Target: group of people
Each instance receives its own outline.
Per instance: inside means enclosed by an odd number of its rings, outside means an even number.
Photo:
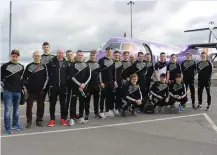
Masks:
[[[169,105],[171,109],[175,109],[174,102],[180,102],[178,110],[183,112],[187,99],[186,89],[190,88],[193,109],[202,109],[202,97],[203,89],[206,89],[208,98],[207,101],[208,104],[206,110],[210,110],[211,100],[210,88],[213,66],[207,59],[207,53],[201,52],[201,61],[197,63],[191,59],[191,53],[186,53],[186,60],[179,64],[176,61],[176,54],[171,55],[171,60],[169,64],[166,63],[164,51],[160,55],[160,60],[155,64],[153,64],[150,53],[138,52],[138,58],[135,62],[130,61],[130,56],[128,51],[121,53],[117,50],[113,51],[108,46],[105,52],[105,56],[96,62],[96,51],[91,51],[89,61],[85,62],[83,51],[78,50],[75,57],[71,49],[65,52],[60,48],[55,56],[50,54],[50,46],[48,42],[44,42],[42,48],[44,52],[41,56],[38,51],[33,52],[33,62],[29,64],[25,67],[18,62],[20,54],[18,50],[11,51],[11,61],[1,66],[1,80],[4,91],[3,95],[4,103],[4,125],[6,134],[12,134],[11,130],[24,130],[19,124],[19,105],[22,92],[24,92],[26,97],[26,117],[27,119],[26,128],[31,128],[32,122],[32,111],[34,99],[37,102],[36,125],[40,127],[44,126],[43,118],[44,114],[44,104],[47,93],[49,98],[50,121],[48,123],[48,127],[53,127],[56,121],[55,112],[57,100],[59,95],[60,111],[60,123],[63,127],[67,125],[72,126],[75,124],[75,120],[81,124],[87,123],[89,119],[91,98],[93,95],[93,104],[95,117],[103,119],[107,117],[113,117],[118,114],[126,118],[126,111],[129,111],[132,115],[136,115],[136,108],[142,113],[145,112],[147,103],[152,103],[156,112],[163,111],[163,107]],[[198,107],[195,106],[195,96],[194,77],[198,73]],[[76,113],[77,99],[79,99],[79,114]],[[13,118],[12,125],[10,115],[12,105],[13,107]],[[67,60],[63,57],[66,53]],[[120,60],[123,55],[123,61]],[[161,71],[166,68],[164,72]]]

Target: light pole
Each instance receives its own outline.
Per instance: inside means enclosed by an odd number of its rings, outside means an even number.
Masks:
[[[12,34],[11,36],[12,22],[12,1],[10,1],[10,13],[9,26],[9,59],[10,59],[11,45],[11,38]]]
[[[132,1],[130,1],[126,4],[130,5],[130,10],[131,24],[131,39],[132,37],[132,6],[136,3]]]

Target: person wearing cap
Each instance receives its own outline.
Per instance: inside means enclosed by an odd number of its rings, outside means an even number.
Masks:
[[[10,134],[13,132],[10,130],[15,130],[19,131],[24,129],[19,125],[19,105],[21,98],[21,93],[22,89],[21,78],[24,71],[24,66],[19,63],[18,62],[20,54],[18,50],[12,50],[11,55],[11,61],[6,63],[1,66],[1,84],[3,88],[4,111],[4,120],[5,134]],[[11,108],[13,105],[13,115],[12,128],[11,125],[11,118],[10,116],[11,112]]]
[[[64,50],[62,49],[58,49],[57,51],[57,55],[47,64],[49,79],[49,92],[48,90],[50,106],[49,108],[50,112],[50,121],[48,122],[48,126],[52,128],[55,124],[55,109],[58,95],[59,97],[60,103],[61,123],[62,126],[66,126],[67,125],[66,118],[66,106],[68,90],[67,89],[67,77],[68,63],[64,57]]]
[[[211,94],[210,90],[211,84],[211,79],[213,72],[213,64],[208,60],[207,59],[207,54],[204,52],[202,52],[201,55],[201,60],[197,65],[198,81],[198,104],[197,109],[202,109],[202,102],[203,90],[205,87],[207,94],[207,105],[206,110],[208,111],[210,110],[211,102]]]
[[[190,88],[192,103],[192,108],[195,109],[195,93],[194,78],[197,71],[197,65],[195,61],[193,60],[192,59],[192,55],[189,51],[186,55],[186,60],[181,63],[181,68],[183,75],[183,81],[186,87],[186,91],[188,90],[188,86]]]
[[[36,99],[37,103],[36,121],[36,125],[40,127],[43,127],[44,125],[43,121],[44,109],[44,90],[46,87],[49,79],[48,74],[47,66],[43,63],[39,60],[41,60],[41,56],[39,52],[38,51],[34,51],[36,52],[33,52],[33,57],[34,61],[27,65],[24,72],[22,80],[24,91],[28,93],[28,96],[26,110],[26,115],[27,121],[26,128],[30,128],[32,124],[32,110],[34,99]]]
[[[169,100],[169,86],[166,82],[166,74],[164,73],[163,72],[160,76],[160,81],[155,81],[153,85],[151,86],[150,91],[151,96],[151,100],[154,104],[155,109],[156,107],[156,112],[158,112],[158,110],[162,112],[163,112],[163,107],[167,105]]]

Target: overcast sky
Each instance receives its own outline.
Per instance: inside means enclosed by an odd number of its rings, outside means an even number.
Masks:
[[[104,42],[110,38],[113,37],[123,36],[125,31],[130,38],[130,10],[127,4],[128,1],[120,0],[81,0],[41,1],[18,0],[13,2],[13,14],[12,37],[12,48],[18,49],[21,53],[21,59],[31,59],[32,50],[41,50],[41,45],[44,41],[48,41],[51,45],[51,48],[54,50],[58,48],[71,49],[75,51],[78,49],[96,49]],[[208,31],[192,33],[184,33],[184,29],[198,28],[207,27],[209,22],[212,20],[217,24],[217,2],[213,1],[201,1],[181,2],[171,1],[167,2],[161,1],[135,1],[135,5],[133,7],[133,37],[144,40],[160,42],[162,43],[176,45],[183,45],[208,41]],[[0,0],[0,16],[1,30],[0,35],[1,42],[0,46],[1,60],[8,59],[9,13],[9,0]]]

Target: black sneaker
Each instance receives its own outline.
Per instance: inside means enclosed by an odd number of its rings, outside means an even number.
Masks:
[[[209,104],[206,108],[206,111],[210,111],[210,107]]]
[[[200,110],[202,109],[202,105],[200,103],[197,107],[197,109],[201,109]]]
[[[31,123],[27,123],[26,126],[27,129],[31,128]]]
[[[131,109],[130,114],[131,112],[132,116],[136,116],[136,110],[135,109]]]
[[[196,109],[195,105],[196,104],[192,103],[192,108],[195,109]]]
[[[125,111],[121,110],[121,116],[125,118],[126,118],[126,114]]]
[[[43,127],[44,127],[44,125],[43,121],[38,121],[37,123],[36,121],[36,126]]]
[[[88,115],[86,115],[84,119],[86,121],[90,120],[88,119]]]

